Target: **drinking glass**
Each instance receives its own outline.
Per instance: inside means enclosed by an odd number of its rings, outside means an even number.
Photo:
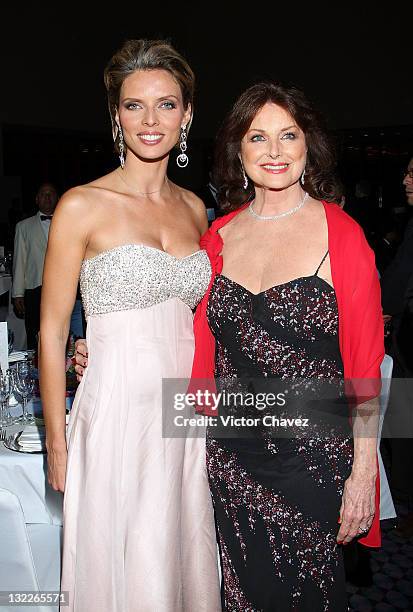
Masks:
[[[12,330],[8,329],[8,351],[9,355],[12,353],[14,344],[14,333]]]
[[[34,423],[34,416],[27,412],[27,404],[33,392],[35,382],[30,361],[22,361],[17,363],[15,374],[15,388],[22,399],[22,415],[18,418],[18,422],[29,423]]]
[[[13,389],[13,373],[8,369],[4,374],[0,369],[0,428],[4,428],[14,423],[14,420],[9,411],[9,401],[10,395]]]

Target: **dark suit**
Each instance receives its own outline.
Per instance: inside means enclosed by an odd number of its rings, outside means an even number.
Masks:
[[[406,228],[404,238],[393,261],[386,269],[381,280],[383,313],[392,315],[392,332],[391,345],[389,349],[394,361],[393,378],[388,409],[383,430],[385,436],[390,437],[391,461],[390,483],[394,495],[407,502],[410,511],[413,511],[413,369],[413,315],[409,311],[409,304],[413,312],[413,218],[411,218]]]
[[[413,272],[413,216],[407,224],[403,240],[393,260],[384,272],[381,280],[382,294],[383,313],[393,315],[393,329],[397,328],[400,322],[406,303],[406,291],[410,277]]]

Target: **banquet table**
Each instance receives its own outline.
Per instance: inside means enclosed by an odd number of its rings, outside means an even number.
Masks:
[[[59,592],[60,582],[63,495],[50,487],[46,478],[46,454],[17,452],[9,449],[0,440],[0,591],[20,591]],[[58,612],[58,605],[31,605],[30,609],[35,612]],[[4,606],[3,601],[0,610],[7,612],[23,612],[29,609],[27,606]],[[22,427],[14,426],[8,432],[18,429]]]
[[[38,454],[21,453],[10,450],[0,443],[0,488],[4,488],[14,493],[19,499],[22,507],[24,518],[26,523],[48,524],[62,526],[62,494],[50,488],[46,480],[46,454]]]

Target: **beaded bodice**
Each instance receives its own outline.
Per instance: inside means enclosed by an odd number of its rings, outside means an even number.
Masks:
[[[258,294],[253,294],[241,285],[223,275],[217,275],[209,298],[207,314],[211,330],[215,337],[217,350],[216,365],[216,375],[223,377],[237,371],[253,373],[257,376],[341,378],[343,369],[338,338],[338,308],[334,289],[316,275],[302,277],[273,287]]]
[[[125,244],[103,252],[94,257],[83,261],[80,274],[80,285],[83,303],[86,315],[104,314],[116,311],[148,308],[171,298],[178,298],[193,310],[204,294],[210,281],[211,269],[206,251],[200,250],[181,259],[157,248],[138,244]]]

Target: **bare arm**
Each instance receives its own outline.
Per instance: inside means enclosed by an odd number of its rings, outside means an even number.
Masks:
[[[48,479],[53,488],[63,491],[64,487],[66,464],[65,401],[66,380],[65,375],[65,352],[69,329],[71,314],[75,300],[80,269],[87,243],[87,216],[85,212],[86,204],[76,189],[67,193],[60,201],[56,209],[50,231],[45,263],[42,288],[41,317],[39,343],[39,360],[40,386],[46,430],[46,445],[48,453]]]
[[[358,406],[354,409],[353,418],[354,456],[352,471],[345,484],[340,513],[341,524],[337,538],[338,542],[348,543],[356,536],[370,529],[375,513],[375,483],[377,475],[377,437],[379,417],[379,396]]]

